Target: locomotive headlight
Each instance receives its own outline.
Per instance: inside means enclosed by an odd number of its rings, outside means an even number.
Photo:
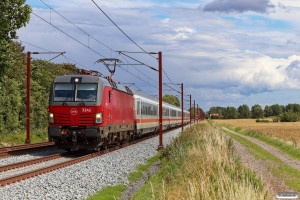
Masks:
[[[49,118],[48,116],[49,123],[54,123],[54,114],[53,113],[49,113]]]
[[[96,114],[95,123],[98,124],[102,123],[102,113],[98,113]]]

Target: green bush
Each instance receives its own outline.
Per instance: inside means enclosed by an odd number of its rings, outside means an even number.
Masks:
[[[287,111],[289,112],[286,112],[281,115],[280,116],[280,121],[283,122],[294,122],[298,121],[300,117],[299,115],[300,114],[292,111]]]
[[[276,116],[274,117],[273,118],[273,122],[280,122],[280,116]]]
[[[261,122],[266,123],[271,122],[269,120],[265,119],[256,119],[256,122],[259,122],[257,123]]]

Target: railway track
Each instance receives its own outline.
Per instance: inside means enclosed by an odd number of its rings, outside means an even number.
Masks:
[[[0,148],[0,158],[11,156],[20,155],[36,152],[50,150],[57,149],[53,142],[42,142],[44,143],[28,144],[24,145],[20,145],[9,147]]]
[[[9,175],[3,178],[0,178],[0,186],[4,186],[27,179],[33,177],[66,167],[75,164],[103,155],[126,147],[149,139],[157,136],[158,134],[147,136],[124,144],[112,147],[108,149],[97,152],[90,153],[86,155],[78,156],[70,155],[70,153],[55,154],[55,155],[45,157],[13,164],[0,167],[0,173],[6,172],[8,173],[14,169],[22,169],[27,166],[33,166],[38,163],[42,163],[47,164],[45,162],[56,159],[65,158],[69,159],[64,159],[60,162],[46,166],[41,166],[36,169],[32,170],[26,170],[28,171],[23,170],[13,175]]]

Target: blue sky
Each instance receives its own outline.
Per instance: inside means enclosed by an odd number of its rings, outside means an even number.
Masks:
[[[255,104],[265,105],[295,103],[300,103],[298,92],[300,88],[300,36],[299,32],[300,2],[291,0],[282,1],[276,0],[190,0],[186,1],[172,0],[116,0],[104,1],[94,0],[127,34],[145,50],[155,52],[162,51],[164,72],[163,82],[184,83],[184,94],[192,94],[192,98],[206,111],[212,106],[238,106],[244,104],[251,106]],[[52,51],[65,51],[67,58],[61,57],[57,58],[54,62],[73,62],[84,68],[98,70],[105,74],[109,74],[103,66],[93,63],[102,56],[119,58],[123,63],[132,64],[134,61],[115,52],[119,50],[134,51],[141,50],[125,37],[98,9],[90,0],[70,0],[66,1],[54,0],[42,0],[83,30],[84,33],[51,10],[39,0],[28,0],[27,3],[32,6],[34,13],[48,21],[81,43],[80,44],[32,14],[30,22],[26,27],[18,31],[19,38],[30,52],[42,50],[27,43]],[[144,66],[124,66],[116,70],[114,79],[123,83],[134,82],[133,89],[139,89],[151,95],[157,95],[157,73]],[[138,54],[132,54],[131,56],[153,67],[157,67],[157,61],[148,55]],[[164,93],[178,94],[164,85]],[[176,84],[173,88],[180,89]],[[51,59],[47,55],[44,59]]]

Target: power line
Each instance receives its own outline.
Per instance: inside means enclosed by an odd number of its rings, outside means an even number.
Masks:
[[[41,17],[33,12],[31,13],[34,14],[34,15],[50,25],[67,36],[83,46],[89,49],[100,56],[104,58],[106,57],[82,42],[72,36],[59,28],[50,22]],[[114,50],[103,43],[99,41],[93,37],[88,33],[59,13],[52,8],[47,4],[44,1],[40,0],[43,3],[60,16],[87,35],[92,38],[96,41],[112,51]],[[93,2],[104,15],[121,31],[126,37],[138,47],[145,53],[149,55],[154,58],[151,54],[146,51],[141,47],[134,41],[117,25],[101,8],[92,0]],[[148,67],[153,70],[157,71],[157,69],[138,60],[124,53],[120,52],[119,53],[143,65]],[[138,77],[127,70],[122,69],[125,71],[132,75],[133,75],[141,80],[146,83],[152,86],[158,88]],[[169,81],[173,83],[173,82],[163,69],[163,72]],[[152,79],[148,77],[149,76],[145,76],[147,77],[150,79]],[[176,90],[172,88],[175,92]],[[65,56],[64,56],[64,57],[68,58]]]
[[[163,72],[169,81],[174,84],[174,83],[169,77],[166,73],[164,69],[163,68]]]
[[[98,6],[97,2],[96,4],[94,0],[92,0],[92,1],[99,10],[113,23],[126,37],[140,49],[147,54],[154,58],[156,57],[154,57],[146,51],[131,38],[114,22],[100,7],[101,6]]]
[[[62,33],[66,35],[70,38],[82,45],[89,49],[100,56],[104,58],[105,58],[105,56],[93,49],[88,46],[75,38],[62,30],[56,26],[46,20],[33,12],[30,13],[34,14],[34,15],[39,18],[53,27],[58,30]]]
[[[155,71],[159,71],[153,67],[146,64],[128,55],[124,53],[120,52],[119,53],[139,63],[146,66],[151,69]]]
[[[164,85],[176,92],[180,94],[182,93],[172,87],[165,83],[164,84]]]
[[[134,68],[134,69],[143,75],[147,78],[149,79],[156,84],[158,84],[158,82],[145,74],[140,70],[136,68]],[[123,59],[128,63],[130,63],[128,61],[124,56]],[[131,64],[128,64],[128,66],[129,65]]]
[[[92,1],[99,10],[114,24],[126,37],[140,49],[145,53],[156,59],[155,57],[150,54],[150,53],[145,50],[139,45],[131,38],[113,21],[101,8],[94,0],[92,0]],[[173,82],[170,78],[163,69],[163,72],[167,78],[170,82]]]
[[[136,75],[135,75],[127,70],[124,69],[119,66],[119,68],[120,68],[124,71],[125,71],[135,77],[139,79],[145,83],[157,89],[157,87],[156,86],[151,84],[140,77]],[[31,46],[35,47],[44,51],[51,52],[53,52],[49,50],[44,48],[23,40],[19,40],[20,42],[25,43]],[[68,62],[72,61],[76,66],[76,64],[80,66],[84,69],[88,69],[88,68],[67,56],[63,55],[62,55],[67,61]],[[165,85],[170,88],[170,89],[179,93],[180,93],[180,92],[166,84],[163,85]],[[138,69],[134,68],[138,71],[148,78],[150,78],[144,74],[138,70]],[[135,87],[139,90],[140,90],[135,84],[134,87]],[[152,79],[156,84],[158,82],[156,82]],[[126,58],[125,60],[127,61]]]
[[[38,15],[32,12],[33,14],[45,22],[49,24],[58,30],[74,40],[87,48],[91,49],[93,51],[99,55],[103,57],[104,57],[104,56],[100,54],[86,45],[81,42],[75,38],[66,33],[51,23],[44,19]],[[153,85],[145,81],[141,78],[133,74],[127,70],[124,70],[123,68],[123,70],[132,75],[136,77],[149,85],[153,86]],[[137,60],[137,59],[131,57],[127,55],[124,55],[128,57],[129,57],[134,60],[142,64],[151,68],[153,67],[149,66],[142,62]],[[73,59],[68,58],[71,60]],[[66,55],[65,57],[67,58]],[[85,69],[87,69],[86,67]]]
[[[88,46],[84,44],[75,38],[66,33],[57,27],[55,26],[50,22],[49,22],[41,17],[34,13],[32,13],[44,21],[65,34],[70,37],[77,42],[86,47],[90,49],[96,53],[99,54],[99,53],[92,49]],[[43,1],[41,0],[39,0],[43,3],[48,7],[55,12],[60,16],[66,20],[68,22],[89,36],[90,36],[90,34],[85,31],[81,28],[79,27],[68,19],[61,14],[56,11],[51,7]],[[124,55],[134,60],[139,63],[148,67],[155,70],[156,69],[136,59],[125,54]],[[92,38],[96,41],[103,45],[112,51],[114,51],[113,49],[104,44],[93,37],[91,35],[91,38]],[[146,76],[148,79],[152,79],[150,77]],[[104,56],[101,54],[102,57],[106,57]]]
[[[139,79],[145,83],[157,89],[158,89],[157,86],[151,84],[147,82],[138,76],[137,76],[125,69],[119,66],[118,65],[119,68],[127,72],[133,76]]]
[[[39,0],[44,4],[51,10],[52,10],[61,17],[74,26],[87,35],[89,36],[87,37],[90,37],[100,44],[104,46],[109,49],[109,50],[114,51],[114,50],[105,44],[98,40],[92,36],[87,32],[72,22],[64,16],[50,6],[42,0]]]
[[[74,60],[69,57],[65,55],[61,55],[68,61],[66,62],[72,63],[69,61],[72,61],[76,66],[76,64],[80,66],[84,69],[88,69],[88,68]],[[24,43],[29,45],[35,47],[44,51],[52,52],[54,51],[51,51],[42,47],[36,45],[29,42],[27,42],[23,40],[18,40],[22,43]]]

